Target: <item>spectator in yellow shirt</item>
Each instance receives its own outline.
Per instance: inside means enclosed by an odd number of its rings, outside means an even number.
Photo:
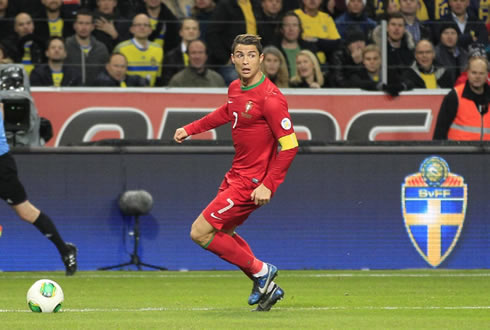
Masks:
[[[341,38],[333,19],[330,15],[319,10],[323,0],[302,0],[302,4],[301,8],[294,11],[300,18],[303,30],[302,37],[305,40],[325,39],[334,40],[338,40]],[[318,52],[317,55],[321,64],[325,64],[327,55],[323,52]]]

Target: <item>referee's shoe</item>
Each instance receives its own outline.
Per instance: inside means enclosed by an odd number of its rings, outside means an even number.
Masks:
[[[76,246],[72,243],[66,243],[67,249],[68,247],[68,252],[64,255],[63,255],[62,259],[65,266],[66,272],[65,271],[66,276],[72,276],[77,270],[77,250]]]

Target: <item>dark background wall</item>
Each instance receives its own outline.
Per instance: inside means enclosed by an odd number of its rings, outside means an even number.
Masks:
[[[407,233],[401,210],[401,186],[405,177],[418,171],[422,161],[434,153],[447,160],[452,172],[462,175],[468,185],[468,205],[463,229],[454,249],[439,268],[490,268],[490,229],[488,196],[490,157],[482,153],[443,151],[438,153],[422,148],[362,151],[347,148],[343,151],[318,147],[315,152],[301,152],[296,158],[285,181],[270,204],[256,211],[238,232],[247,239],[259,258],[272,262],[282,269],[390,269],[431,267],[416,251]],[[79,265],[81,270],[91,270],[128,261],[132,250],[131,219],[121,215],[117,202],[120,193],[128,189],[145,189],[153,195],[154,206],[149,215],[141,217],[142,233],[140,253],[144,262],[164,266],[172,270],[235,269],[190,241],[188,233],[191,223],[214,196],[225,172],[231,164],[232,154],[226,147],[224,152],[173,152],[171,147],[153,147],[150,152],[129,148],[122,149],[106,147],[82,147],[52,151],[16,152],[15,157],[30,200],[52,217],[64,238],[77,244],[79,251]],[[0,203],[0,223],[3,227],[3,234],[0,238],[0,271],[56,270],[64,269],[55,247],[32,226],[19,220],[5,203]]]

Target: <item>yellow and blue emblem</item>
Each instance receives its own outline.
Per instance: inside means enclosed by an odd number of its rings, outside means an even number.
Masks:
[[[467,205],[467,187],[462,176],[450,172],[448,163],[443,158],[432,156],[423,161],[420,167],[420,172],[407,176],[402,185],[402,211],[406,229],[413,245],[421,256],[432,266],[436,267],[444,261],[454,248],[462,231]]]

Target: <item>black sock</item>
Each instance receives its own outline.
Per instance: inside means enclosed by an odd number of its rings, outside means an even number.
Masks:
[[[51,219],[45,214],[42,211],[33,224],[41,233],[53,242],[62,256],[69,252],[65,243],[62,239],[55,226]]]

